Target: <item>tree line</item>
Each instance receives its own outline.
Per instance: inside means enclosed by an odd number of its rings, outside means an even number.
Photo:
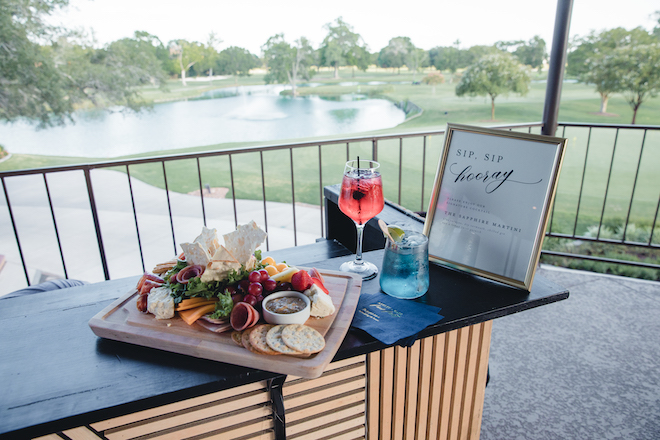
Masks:
[[[398,70],[405,66],[414,75],[426,67],[436,69],[421,80],[434,86],[445,79],[441,72],[450,72],[461,79],[455,90],[458,96],[490,96],[493,119],[496,97],[510,92],[525,94],[530,82],[529,69],[541,69],[548,56],[545,41],[537,36],[527,41],[500,41],[491,46],[475,46],[461,50],[459,41],[448,47],[437,47],[427,50],[415,47],[409,37],[394,37],[379,51],[371,52],[361,35],[340,17],[324,26],[327,34],[317,49],[304,36],[290,42],[281,34],[273,35],[264,44],[259,55],[235,46],[218,51],[220,39],[212,33],[205,43],[180,39],[163,43],[157,36],[137,30],[133,37],[118,40],[96,49],[82,35],[45,24],[45,18],[57,8],[67,5],[69,0],[3,0],[0,4],[0,99],[0,120],[12,121],[24,117],[43,126],[62,124],[71,119],[74,110],[87,106],[104,107],[117,104],[134,111],[147,106],[140,96],[138,86],[150,84],[165,87],[167,78],[179,78],[184,86],[187,78],[208,75],[248,76],[254,68],[266,68],[265,82],[291,84],[294,96],[298,82],[308,80],[322,67],[331,68],[338,79],[340,66],[366,71],[371,65]],[[575,40],[568,59],[567,72],[596,87],[603,101],[600,111],[605,112],[608,97],[615,93],[624,93],[636,114],[643,101],[660,90],[660,25],[650,33],[641,28],[630,31],[616,29]]]

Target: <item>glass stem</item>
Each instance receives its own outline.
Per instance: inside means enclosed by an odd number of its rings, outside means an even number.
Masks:
[[[363,263],[362,258],[362,252],[363,236],[364,224],[361,225],[356,222],[357,238],[356,256],[355,260],[355,264],[361,265]]]

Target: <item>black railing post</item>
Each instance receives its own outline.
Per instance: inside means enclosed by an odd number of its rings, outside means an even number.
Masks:
[[[570,21],[572,12],[573,0],[558,0],[556,13],[552,47],[551,52],[544,107],[542,135],[554,136],[557,126],[559,108],[564,71],[568,44]]]

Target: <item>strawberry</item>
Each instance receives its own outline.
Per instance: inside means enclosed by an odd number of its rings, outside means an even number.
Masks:
[[[328,289],[324,286],[323,282],[319,278],[313,277],[312,278],[313,283],[317,285],[323,292],[329,295],[329,293]]]
[[[313,283],[313,281],[309,273],[304,270],[300,270],[294,274],[291,279],[291,283],[294,290],[301,292],[303,292],[311,287]]]

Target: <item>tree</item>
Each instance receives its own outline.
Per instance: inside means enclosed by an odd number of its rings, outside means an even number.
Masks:
[[[137,54],[146,48],[140,41],[120,42],[102,49],[95,49],[73,34],[46,24],[46,17],[58,8],[68,4],[68,0],[3,0],[0,5],[0,119],[11,122],[21,118],[25,118],[41,127],[64,124],[68,121],[73,121],[72,115],[76,108],[86,105],[102,107],[112,104],[138,110],[146,106],[135,87],[145,81],[158,81],[160,77],[154,58],[143,59]]]
[[[297,82],[299,78],[308,80],[312,77],[314,72],[311,68],[314,64],[314,51],[308,40],[304,36],[294,42],[294,46],[292,46],[284,40],[283,34],[277,34],[269,39],[262,48],[264,55],[264,61],[269,70],[264,79],[266,84],[275,83],[289,83],[292,87],[292,94],[297,97]]]
[[[339,78],[339,66],[352,65],[364,70],[368,67],[368,49],[362,38],[359,34],[354,32],[352,26],[343,21],[342,17],[338,17],[334,24],[330,23],[324,25],[328,32],[319,50],[320,60],[320,65],[334,67],[334,78]]]
[[[574,39],[571,43],[571,47],[567,57],[567,63],[566,74],[579,77],[589,71],[591,67],[588,63],[588,59],[595,59],[599,56],[610,53],[617,48],[631,45],[634,46],[642,44],[652,44],[655,40],[646,30],[640,27],[633,29],[629,31],[621,27],[603,31],[598,34],[592,32],[585,37],[579,37]]]
[[[415,76],[417,71],[423,67],[428,65],[428,54],[425,50],[412,46],[411,50],[408,53],[405,58],[405,64],[413,73],[413,83],[415,80]]]
[[[637,113],[639,108],[646,99],[657,96],[660,91],[660,43],[654,44],[622,47],[615,50],[612,56],[612,64],[620,79],[619,89],[623,94],[633,111],[632,124],[635,124]]]
[[[457,68],[464,67],[460,65],[460,49],[453,47],[435,47],[429,51],[430,64],[436,67],[436,69],[441,71],[448,70],[452,73],[456,72]]]
[[[259,66],[260,62],[257,56],[251,53],[246,49],[234,46],[232,46],[220,52],[216,64],[216,69],[219,74],[234,75],[236,84],[239,76],[249,76],[249,72],[250,70]]]
[[[425,77],[422,80],[423,83],[432,86],[432,93],[434,96],[435,92],[435,89],[437,84],[445,83],[445,79],[443,75],[438,71],[433,71],[435,72],[431,72]]]
[[[381,50],[378,57],[378,64],[380,67],[391,68],[397,68],[400,74],[400,69],[406,62],[407,55],[415,48],[409,37],[394,37],[388,43],[388,45]]]
[[[579,78],[583,83],[595,85],[597,91],[601,98],[600,113],[606,113],[609,97],[620,88],[620,80],[619,73],[615,67],[614,62],[614,57],[610,54],[598,54],[586,60],[585,64],[589,66],[589,69],[581,74]]]
[[[487,55],[467,68],[456,88],[456,96],[491,96],[491,119],[495,120],[495,100],[499,95],[513,92],[524,95],[528,92],[531,79],[525,67],[520,64],[511,54],[500,52],[501,53]]]
[[[191,42],[184,40],[173,40],[169,45],[170,55],[178,60],[181,74],[182,85],[187,87],[186,78],[186,74],[195,64],[203,62],[205,58],[212,54],[208,47],[203,44],[195,41]]]
[[[68,4],[68,0],[54,1],[21,1],[17,0],[0,2],[0,79],[0,118],[7,121],[13,121],[20,117],[25,117],[39,122],[40,126],[46,126],[54,124],[63,124],[73,110],[72,103],[66,98],[65,79],[58,70],[52,58],[33,40],[50,39],[57,30],[43,23],[43,17],[51,13],[57,8]]]
[[[609,98],[612,94],[622,90],[622,74],[627,72],[621,72],[617,66],[622,63],[621,57],[614,54],[620,49],[629,48],[652,43],[654,40],[652,35],[642,28],[636,28],[630,31],[620,27],[604,31],[599,34],[592,33],[586,37],[577,40],[572,44],[576,47],[568,54],[568,62],[567,73],[577,76],[581,82],[594,85],[601,98],[600,112],[605,114]]]

